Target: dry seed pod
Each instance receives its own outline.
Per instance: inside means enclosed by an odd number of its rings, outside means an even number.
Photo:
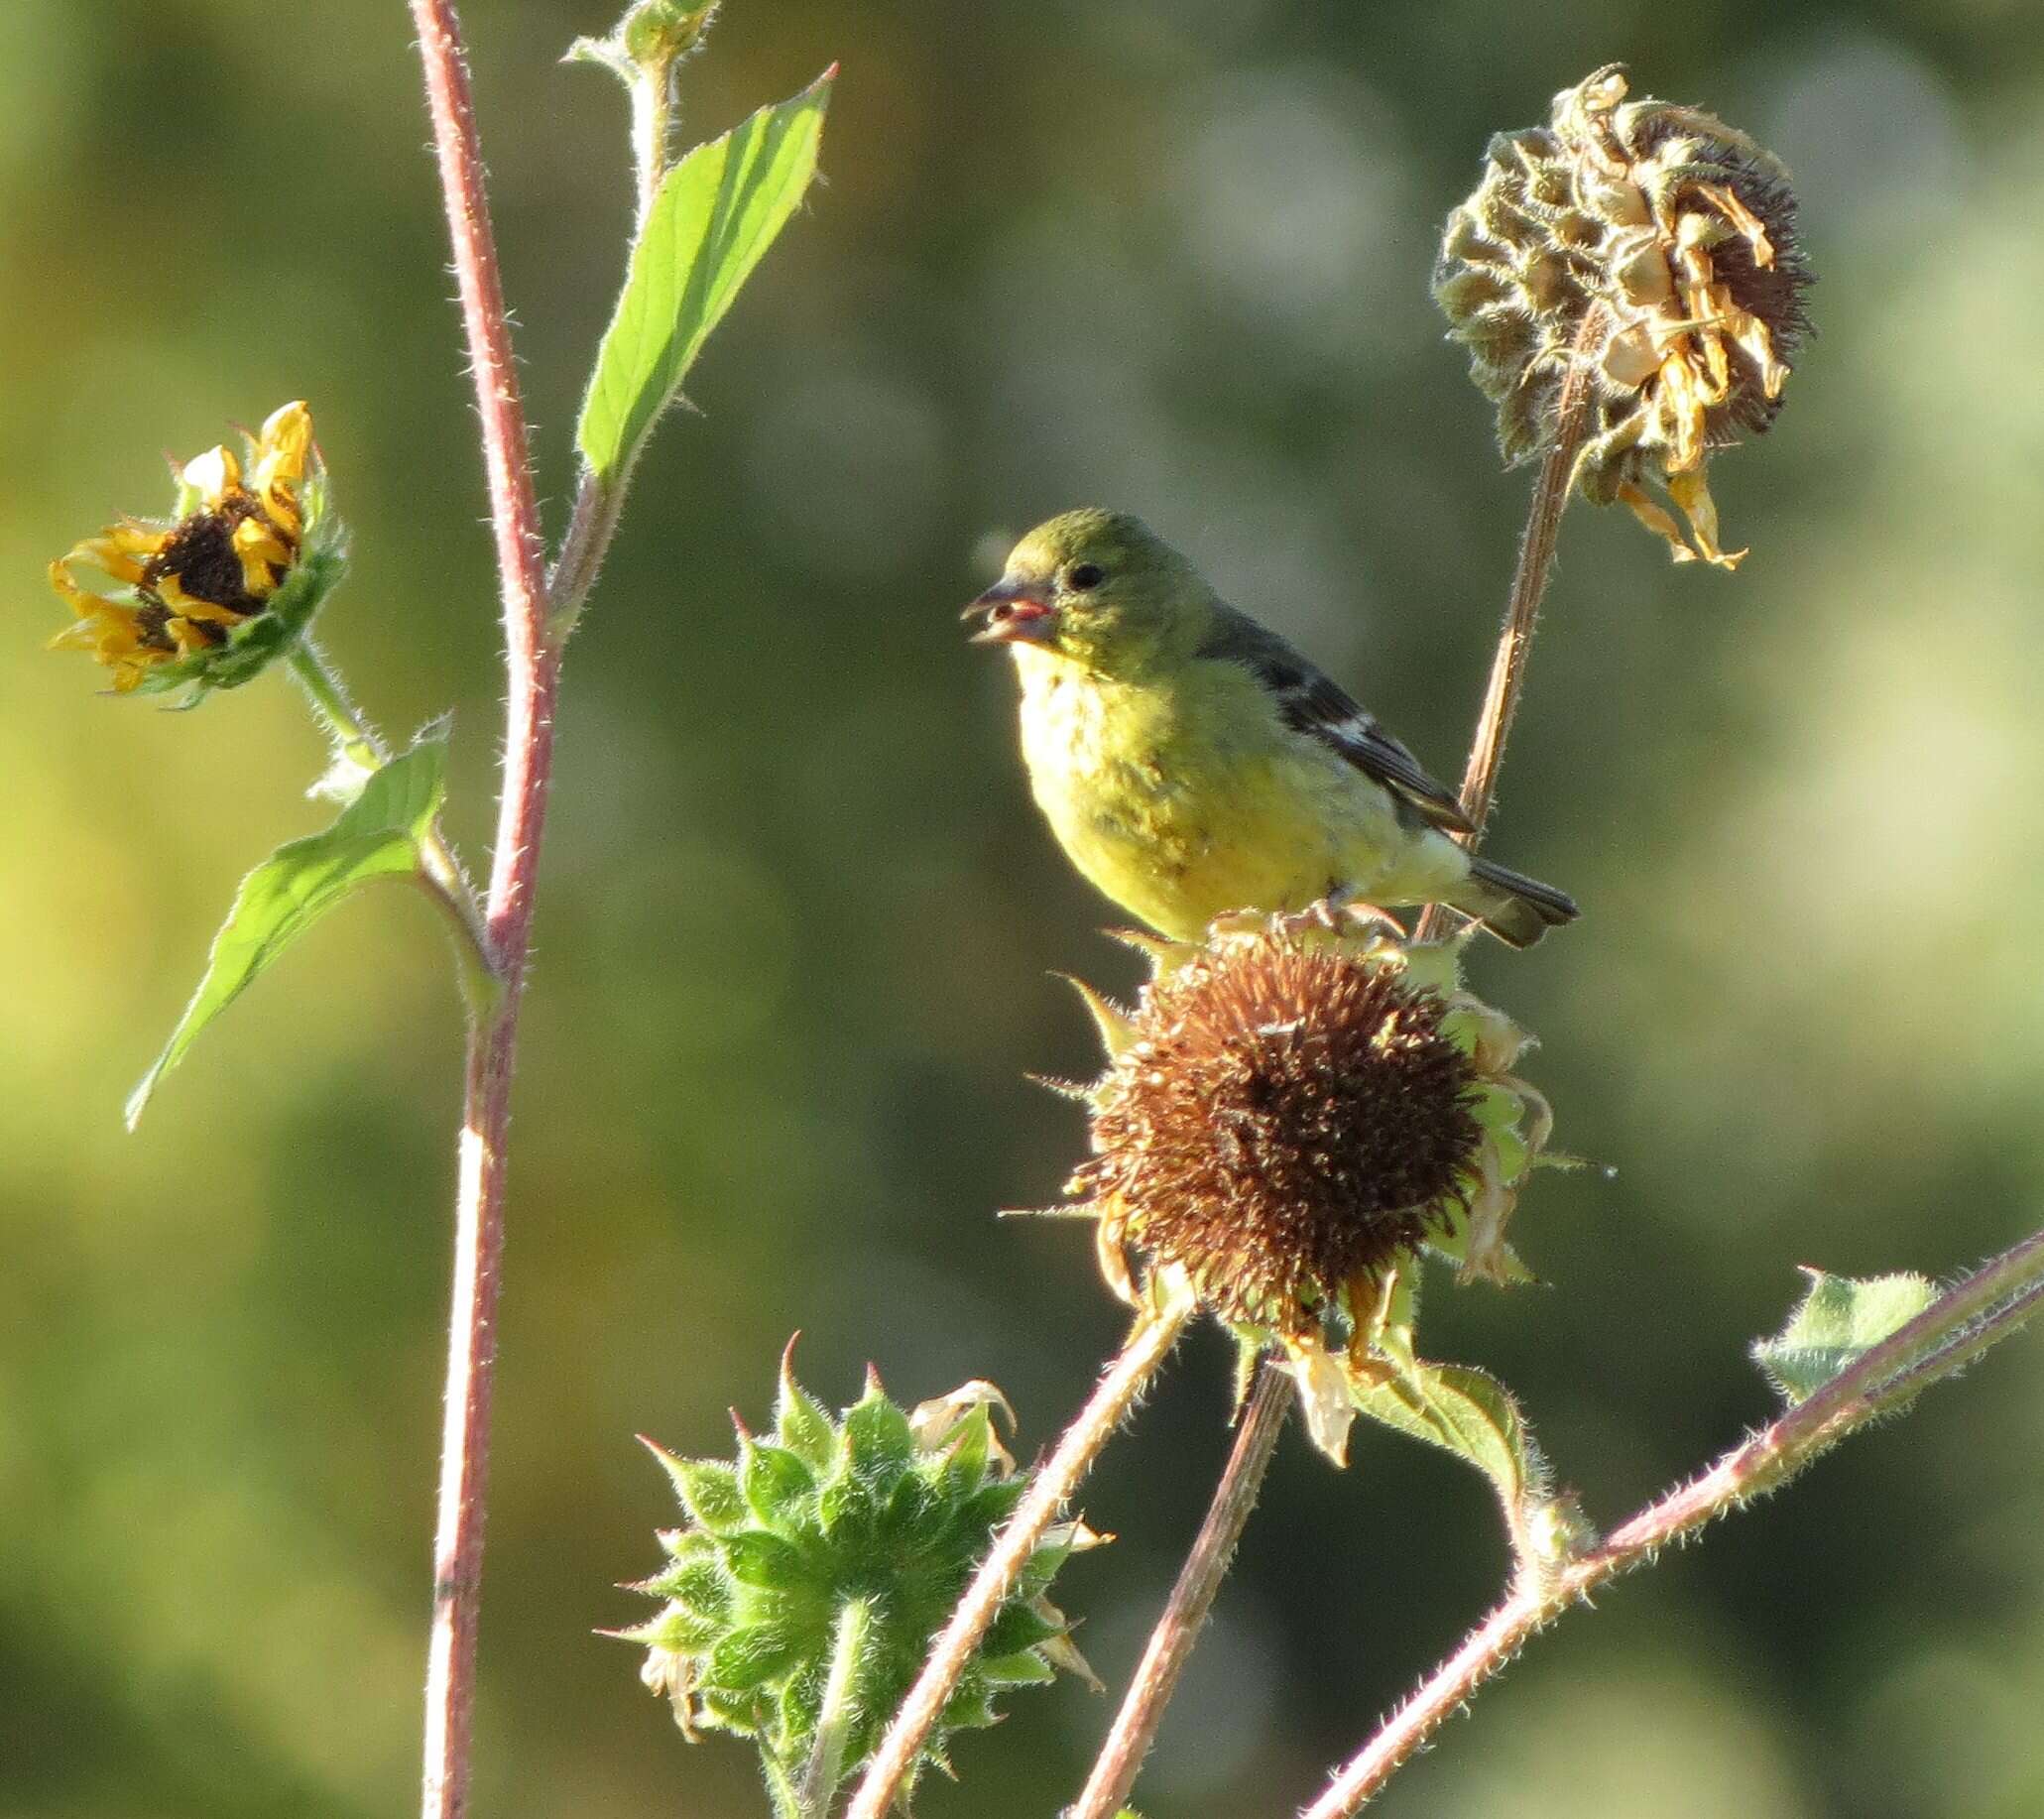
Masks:
[[[1723,550],[1705,473],[1708,455],[1771,424],[1798,345],[1809,328],[1804,297],[1811,277],[1794,234],[1795,202],[1785,168],[1750,138],[1702,111],[1649,98],[1628,102],[1623,67],[1611,64],[1555,97],[1550,125],[1494,137],[1477,190],[1449,216],[1432,292],[1472,359],[1472,377],[1498,408],[1501,449],[1513,465],[1538,457],[1554,440],[1560,393],[1578,336],[1593,309],[1600,311],[1590,344],[1589,421],[1573,480],[1591,503],[1623,502],[1675,554],[1733,568],[1744,552]],[[1647,489],[1661,492],[1683,514],[1681,524]]]

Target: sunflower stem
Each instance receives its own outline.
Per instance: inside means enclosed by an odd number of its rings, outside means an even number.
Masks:
[[[481,1014],[495,993],[496,972],[483,915],[472,884],[451,847],[436,814],[421,844],[419,883],[450,918],[455,934],[464,1002],[472,1018]],[[306,633],[294,645],[287,660],[290,669],[333,742],[339,760],[370,774],[389,762],[389,748],[382,735],[354,703],[335,667]]]
[[[1473,830],[1464,837],[1464,845],[1477,845],[1493,806],[1505,747],[1519,702],[1539,608],[1551,574],[1562,517],[1573,490],[1576,462],[1587,426],[1593,373],[1589,356],[1606,331],[1604,306],[1592,305],[1579,326],[1557,404],[1552,437],[1533,490],[1507,600],[1506,610],[1460,791],[1461,806]],[[1421,915],[1414,938],[1423,942],[1440,934],[1446,911],[1434,904]]]
[[[470,1024],[465,1061],[444,1418],[425,1707],[422,1812],[424,1819],[463,1819],[469,1804],[472,1729],[512,1082],[541,842],[550,778],[560,648],[548,635],[545,580],[524,417],[488,205],[465,50],[453,0],[412,0],[479,416],[501,593],[509,686],[500,806],[483,934],[499,989]]]
[[[1655,1499],[1600,1542],[1552,1573],[1520,1576],[1510,1593],[1342,1769],[1300,1819],[1351,1819],[1477,1690],[1509,1663],[1532,1636],[1614,1576],[1653,1561],[1660,1550],[1781,1486],[1846,1437],[1888,1414],[1933,1383],[1953,1376],[2024,1322],[2044,1299],[2044,1231],[1995,1257],[1834,1379],[1721,1457],[1702,1474]]]
[[[1064,1819],[1112,1819],[1132,1790],[1253,1511],[1291,1402],[1292,1380],[1282,1367],[1266,1358],[1242,1418],[1233,1447],[1204,1519],[1133,1678],[1123,1704],[1080,1797]]]
[[[844,1760],[851,1728],[858,1716],[853,1701],[871,1625],[872,1609],[867,1599],[848,1600],[838,1618],[831,1663],[819,1710],[815,1738],[798,1792],[794,1819],[828,1819],[829,1807],[844,1773]]]
[[[1175,1294],[1169,1302],[1141,1314],[1121,1351],[1110,1363],[1094,1393],[1032,1479],[1027,1493],[1000,1534],[936,1640],[922,1671],[895,1717],[844,1814],[844,1819],[884,1819],[979,1644],[1048,1527],[1180,1336],[1194,1308],[1189,1296]]]

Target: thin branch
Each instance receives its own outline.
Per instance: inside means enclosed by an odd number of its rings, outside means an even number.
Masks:
[[[1840,1375],[1723,1456],[1698,1478],[1665,1494],[1626,1520],[1606,1539],[1546,1577],[1527,1576],[1334,1778],[1301,1819],[1351,1819],[1447,1719],[1510,1661],[1533,1635],[1611,1578],[1653,1559],[1659,1550],[1781,1485],[1851,1434],[1874,1421],[1935,1381],[1951,1377],[2021,1324],[2044,1298],[2044,1232],[2039,1232],[1989,1262]]]
[[[923,1670],[898,1712],[844,1815],[844,1819],[884,1819],[979,1644],[1045,1532],[1183,1331],[1192,1309],[1187,1298],[1141,1316],[1086,1405],[1061,1437],[1050,1457],[1034,1471],[1028,1492],[1000,1534],[934,1644]]]
[[[1237,1544],[1253,1511],[1290,1405],[1293,1379],[1279,1365],[1265,1359],[1206,1516],[1083,1791],[1065,1819],[1110,1819],[1130,1794],[1234,1555]]]
[[[502,991],[469,1031],[458,1175],[443,1442],[434,1554],[433,1612],[427,1673],[422,1810],[426,1819],[462,1819],[468,1809],[471,1738],[511,1099],[518,1016],[530,947],[531,916],[551,768],[552,724],[558,681],[558,647],[547,637],[545,587],[528,442],[488,207],[465,52],[453,0],[410,0],[419,40],[478,408],[502,597],[508,678],[507,726],[498,828],[485,912],[487,940]]]
[[[1464,842],[1473,847],[1481,837],[1494,803],[1505,746],[1517,709],[1538,612],[1552,570],[1561,520],[1572,492],[1576,462],[1587,424],[1592,375],[1589,356],[1607,326],[1602,305],[1592,305],[1580,325],[1557,402],[1554,434],[1533,490],[1498,647],[1460,791],[1461,806],[1473,829]],[[1446,912],[1437,905],[1428,907],[1417,926],[1415,938],[1423,941],[1439,934]]]

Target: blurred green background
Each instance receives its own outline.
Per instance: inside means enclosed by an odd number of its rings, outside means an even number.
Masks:
[[[685,87],[686,124],[707,135],[843,59],[818,191],[720,334],[653,450],[569,673],[521,1078],[484,1649],[478,1812],[721,1819],[765,1810],[744,1745],[685,1747],[601,1625],[635,1621],[668,1492],[631,1434],[706,1451],[763,1408],[788,1332],[815,1389],[848,1401],[868,1357],[906,1399],[985,1374],[1008,1389],[1033,1449],[1074,1409],[1120,1327],[1079,1227],[992,1218],[1053,1197],[1082,1141],[1076,1113],[1022,1077],[1089,1070],[1091,1034],[1055,970],[1126,990],[1136,970],[1033,817],[1013,749],[1011,678],[954,621],[1012,532],[1084,499],[1138,509],[1379,708],[1438,772],[1458,771],[1525,500],[1425,296],[1434,236],[1492,131],[1544,119],[1549,94],[1607,59],[1755,131],[1797,170],[1820,322],[1775,432],[1713,469],[1738,576],[1679,567],[1622,515],[1573,514],[1494,836],[1497,853],[1578,893],[1586,920],[1525,958],[1480,949],[1474,982],[1538,1031],[1563,1144],[1618,1170],[1539,1180],[1515,1229],[1548,1289],[1433,1291],[1427,1349],[1502,1373],[1596,1516],[1614,1518],[1764,1418],[1770,1398],[1743,1352],[1796,1297],[1795,1264],[1952,1273],[2035,1227],[2044,1208],[2044,972],[2035,961],[2044,799],[2044,15],[2017,0],[1399,7],[1280,0],[737,0]],[[41,564],[116,512],[161,510],[163,465],[298,395],[310,399],[358,558],[325,635],[370,708],[396,730],[456,709],[456,837],[482,854],[501,693],[479,464],[408,19],[395,0],[284,10],[260,0],[12,0],[0,13],[0,535],[15,660],[0,666],[0,1807],[11,1819],[399,1814],[413,1801],[460,1031],[439,932],[416,896],[376,894],[321,927],[206,1040],[128,1139],[117,1110],[178,1012],[240,871],[322,812],[301,796],[322,754],[282,681],[178,716],[102,697],[90,664],[38,649],[65,621]],[[2030,1338],[1549,1637],[1383,1800],[1405,1819],[2028,1815],[2044,1809],[2044,1349]],[[1486,1487],[1450,1460],[1370,1432],[1338,1475],[1292,1433],[1141,1798],[1151,1819],[1286,1813],[1491,1601],[1504,1562]],[[579,382],[614,286],[629,209],[620,94],[555,58],[607,5],[472,0],[465,10],[548,509],[558,522]],[[1086,1491],[1086,1515],[1122,1538],[1062,1581],[1096,1665],[1120,1682],[1227,1448],[1225,1345],[1203,1330]],[[1068,1684],[1018,1698],[924,1814],[1043,1817],[1074,1792],[1111,1707]]]

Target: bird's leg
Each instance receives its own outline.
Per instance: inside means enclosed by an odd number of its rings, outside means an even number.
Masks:
[[[1209,926],[1209,935],[1267,932],[1288,938],[1317,930],[1335,934],[1380,928],[1401,942],[1407,937],[1405,927],[1386,910],[1375,905],[1353,900],[1347,887],[1334,886],[1325,897],[1297,911],[1268,913],[1249,909],[1217,916]]]

